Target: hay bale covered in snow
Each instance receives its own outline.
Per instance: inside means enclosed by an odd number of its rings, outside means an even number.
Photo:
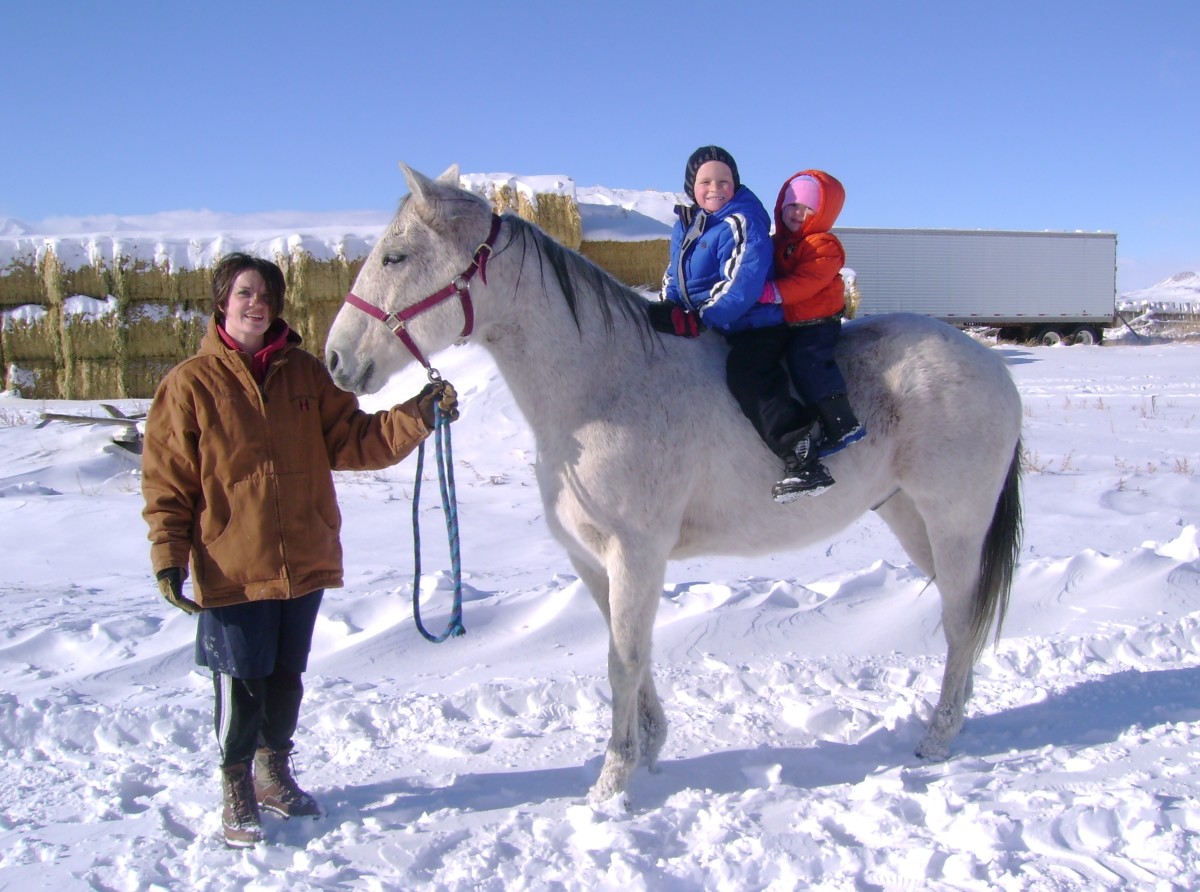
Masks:
[[[582,241],[582,224],[575,194],[575,183],[571,178],[564,176],[546,176],[524,177],[506,173],[468,174],[460,177],[460,186],[489,200],[497,214],[510,211],[535,224],[558,242],[572,249],[578,249]]]
[[[42,276],[41,261],[33,245],[20,244],[15,249],[12,254],[0,268],[0,307],[11,307],[29,304],[45,304],[45,290]]]

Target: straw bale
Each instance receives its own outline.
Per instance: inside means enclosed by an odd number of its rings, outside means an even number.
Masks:
[[[75,400],[116,399],[125,397],[120,364],[110,359],[77,359],[69,363],[60,377],[61,398]]]
[[[127,358],[137,358],[167,356],[185,356],[185,344],[180,306],[176,304],[160,304],[156,302],[139,302],[128,307],[124,315],[124,339],[122,355]]]
[[[186,303],[191,301],[204,303],[204,312],[211,313],[212,295],[212,270],[206,266],[195,269],[179,269],[171,274],[175,281],[176,294],[178,299]]]
[[[660,285],[670,257],[670,243],[665,239],[637,241],[619,241],[603,240],[582,242],[579,249],[580,253],[624,283],[633,287],[648,287],[657,289]]]
[[[154,357],[127,361],[122,371],[122,397],[130,399],[147,399],[153,397],[158,385],[169,370],[181,361],[175,357]]]
[[[185,301],[178,321],[182,345],[182,353],[178,358],[182,359],[197,352],[204,335],[207,331],[212,315],[206,308],[191,306]]]
[[[861,293],[858,287],[856,279],[851,279],[845,283],[845,301],[846,305],[845,314],[845,318],[850,319],[854,319],[861,303]]]
[[[489,190],[488,196],[492,203],[495,213],[500,214],[510,211],[528,219],[525,214],[521,214],[518,202],[520,197],[520,193],[507,184],[498,184]],[[528,209],[528,201],[525,205]]]
[[[7,361],[24,365],[33,360],[53,361],[61,365],[62,357],[60,338],[61,308],[34,306],[35,313],[28,316],[14,316],[11,310],[0,327],[0,337],[3,341],[3,351]]]
[[[578,206],[573,197],[554,193],[535,193],[532,197],[506,183],[499,183],[488,188],[485,196],[491,201],[494,211],[499,214],[512,211],[522,218],[535,224],[557,241],[572,249],[578,249],[582,238],[582,226]]]
[[[113,294],[115,287],[111,271],[103,265],[89,265],[74,269],[64,269],[55,258],[54,265],[56,269],[53,275],[47,274],[48,289],[52,302],[61,303],[66,297],[74,295],[83,295],[102,299],[108,295]]]
[[[305,321],[305,328],[300,332],[305,341],[304,346],[316,355],[323,357],[329,332],[335,318],[343,305],[342,300],[315,302],[307,306],[307,315]]]
[[[343,259],[316,260],[306,252],[297,252],[292,255],[287,271],[287,304],[301,309],[311,303],[332,300],[341,300],[350,288],[352,281],[349,264]]]
[[[578,205],[572,197],[564,195],[545,193],[539,193],[536,197],[537,205],[532,219],[537,225],[558,242],[574,250],[579,249],[582,239],[582,226]]]
[[[59,381],[61,370],[59,364],[53,360],[24,359],[18,362],[13,360],[6,352],[5,379],[5,389],[17,392],[23,399],[61,399]]]
[[[47,303],[41,271],[36,255],[31,250],[29,254],[13,258],[6,267],[0,269],[0,306],[17,306],[29,304],[43,304]]]
[[[123,337],[117,316],[113,314],[94,319],[90,319],[65,312],[61,332],[63,355],[68,365],[75,360],[104,358],[113,361],[121,354]]]
[[[170,273],[168,268],[156,265],[150,261],[122,256],[113,273],[112,293],[124,303],[139,301],[156,301],[165,303],[177,300],[178,292],[176,279]]]

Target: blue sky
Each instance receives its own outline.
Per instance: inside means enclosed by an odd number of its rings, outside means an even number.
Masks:
[[[825,168],[845,182],[848,197],[840,225],[1117,231],[1121,292],[1200,266],[1200,2],[1129,2],[812,2],[496,1],[177,2],[7,2],[0,29],[0,178],[0,216],[28,221],[97,214],[128,215],[200,208],[231,212],[390,209],[405,190],[397,160],[434,175],[456,161],[466,173],[566,174],[582,186],[678,190],[686,157],[698,145],[717,142],[735,154],[744,181],[770,206],[781,181],[805,166]]]

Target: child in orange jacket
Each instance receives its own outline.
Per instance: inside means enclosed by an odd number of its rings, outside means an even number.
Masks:
[[[781,302],[790,333],[786,353],[786,362],[796,391],[818,414],[821,424],[821,440],[818,447],[821,458],[834,453],[864,437],[866,432],[850,408],[846,384],[834,356],[845,308],[844,285],[840,273],[846,259],[840,240],[830,231],[844,206],[845,189],[837,179],[822,170],[805,170],[790,177],[781,187],[775,207],[774,276],[763,297]]]

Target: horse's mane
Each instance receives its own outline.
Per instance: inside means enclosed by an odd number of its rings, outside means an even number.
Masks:
[[[606,331],[611,336],[614,332],[615,311],[633,322],[645,346],[650,347],[658,340],[657,333],[649,325],[646,300],[634,290],[582,255],[560,244],[536,226],[513,214],[502,215],[511,228],[510,248],[519,239],[523,257],[531,248],[537,252],[545,289],[546,267],[551,270],[578,329],[583,332],[580,309],[582,300],[591,300],[598,309]]]

